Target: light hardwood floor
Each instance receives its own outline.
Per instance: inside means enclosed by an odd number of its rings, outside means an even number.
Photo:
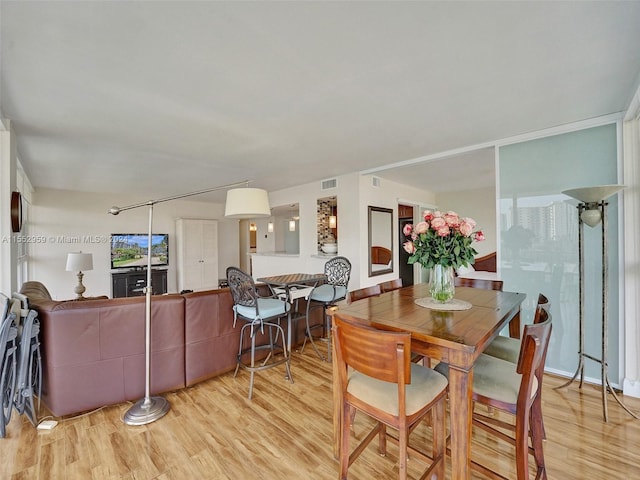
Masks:
[[[5,438],[0,440],[0,479],[82,479],[181,479],[338,479],[337,463],[332,454],[331,365],[320,361],[310,348],[304,354],[294,353],[292,367],[295,383],[291,386],[284,378],[284,369],[277,368],[256,374],[253,401],[247,401],[248,373],[240,372],[236,378],[230,373],[190,388],[167,394],[172,409],[164,418],[145,426],[127,427],[120,419],[129,405],[110,406],[84,416],[60,419],[60,424],[51,431],[38,431],[25,419],[13,416]],[[599,390],[591,386],[577,387],[577,383],[564,390],[552,390],[564,380],[547,375],[543,392],[546,432],[545,453],[549,480],[629,480],[637,478],[640,461],[640,422],[627,414],[611,398],[608,424],[602,420]],[[349,469],[349,479],[397,478],[397,448],[390,442],[387,457],[379,457],[375,441]],[[514,478],[513,449],[476,430],[474,434],[473,455],[503,472],[509,478]],[[430,428],[421,425],[412,436],[412,441],[429,441]],[[362,415],[357,415],[354,436],[362,436],[369,421]],[[418,460],[409,461],[412,478],[424,467]],[[640,412],[640,400],[625,398],[626,405]],[[474,472],[473,480],[485,478]]]

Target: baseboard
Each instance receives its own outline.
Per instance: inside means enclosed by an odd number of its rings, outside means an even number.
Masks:
[[[626,396],[640,398],[640,381],[635,381],[625,378],[623,381],[623,394]]]

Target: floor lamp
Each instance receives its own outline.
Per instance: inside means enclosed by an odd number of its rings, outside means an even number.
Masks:
[[[604,421],[608,421],[607,395],[609,391],[623,409],[636,418],[640,418],[625,406],[612,387],[608,375],[608,276],[607,253],[607,224],[606,207],[609,203],[604,200],[626,187],[622,185],[604,185],[567,190],[562,193],[580,201],[578,205],[579,237],[579,349],[579,362],[576,371],[570,380],[557,388],[563,388],[569,385],[580,375],[579,389],[583,384],[584,378],[585,358],[601,364],[602,402]],[[584,224],[594,228],[600,222],[601,227],[602,305],[602,348],[600,359],[584,352],[585,334],[584,303],[585,298],[584,271]]]
[[[198,191],[135,204],[124,207],[113,206],[107,213],[117,216],[120,212],[145,206],[149,207],[148,224],[147,279],[145,290],[146,301],[145,320],[145,397],[137,402],[128,409],[123,418],[124,423],[131,425],[142,425],[150,423],[164,416],[169,411],[169,402],[162,396],[150,396],[150,359],[151,319],[152,279],[152,263],[151,248],[152,242],[153,208],[155,204],[170,201],[220,190],[228,189],[226,201],[225,218],[246,218],[265,217],[271,215],[267,191],[260,189],[248,188],[249,180],[237,183],[225,185]],[[243,186],[245,188],[233,188]]]

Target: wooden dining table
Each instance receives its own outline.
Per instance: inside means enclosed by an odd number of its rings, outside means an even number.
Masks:
[[[411,332],[411,350],[437,361],[449,363],[449,398],[451,447],[451,479],[456,480],[469,480],[471,463],[472,401],[473,364],[495,336],[509,324],[510,336],[516,336],[520,329],[520,306],[527,295],[521,293],[507,292],[464,287],[456,287],[455,299],[470,303],[471,307],[465,310],[437,310],[417,305],[414,300],[429,297],[428,284],[417,284],[350,303],[342,303],[331,313],[342,318],[367,323],[378,329]],[[338,456],[340,450],[341,412],[340,388],[334,366],[333,384],[334,418],[334,456]]]

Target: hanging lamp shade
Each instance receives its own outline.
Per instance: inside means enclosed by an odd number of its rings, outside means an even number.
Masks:
[[[271,216],[267,190],[255,188],[235,188],[227,191],[225,213],[225,217],[243,219]]]

